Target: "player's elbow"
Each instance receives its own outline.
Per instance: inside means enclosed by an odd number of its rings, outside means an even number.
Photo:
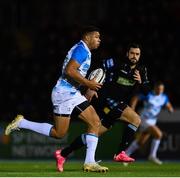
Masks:
[[[73,69],[72,69],[68,67],[65,69],[65,74],[71,77],[73,76]]]
[[[66,133],[56,133],[56,136],[55,134],[54,138],[59,139],[61,139],[65,137]]]

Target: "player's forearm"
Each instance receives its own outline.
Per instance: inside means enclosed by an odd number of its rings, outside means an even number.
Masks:
[[[170,105],[168,108],[169,112],[172,112],[170,113],[174,112],[174,108]]]
[[[168,111],[171,113],[175,112],[174,111],[174,109],[171,103],[168,103],[166,106]]]
[[[77,70],[78,69],[72,69],[71,67],[71,70],[66,70],[66,75],[70,76],[69,77],[73,79],[80,84],[84,86],[88,86],[88,84],[89,80],[83,77]]]

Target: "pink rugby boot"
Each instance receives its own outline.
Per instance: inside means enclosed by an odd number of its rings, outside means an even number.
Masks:
[[[136,160],[128,156],[125,152],[126,151],[123,151],[121,152],[117,155],[114,155],[114,161],[121,162],[133,162]]]
[[[65,159],[62,155],[61,157],[61,150],[56,150],[54,154],[56,161],[56,167],[57,171],[62,172],[63,172],[63,166],[65,162],[66,158]]]

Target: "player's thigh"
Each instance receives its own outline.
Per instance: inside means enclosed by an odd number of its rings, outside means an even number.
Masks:
[[[123,102],[118,102],[114,101],[114,102],[116,105],[116,106],[112,108],[111,106],[112,104],[107,102],[104,107],[103,109],[98,112],[100,114],[102,125],[108,129],[109,129],[115,124],[117,120],[121,120],[132,124],[136,126],[137,127],[139,126],[140,120],[139,116],[125,103],[122,101]]]
[[[98,123],[99,126],[100,125],[100,121],[99,117],[96,112],[94,108],[93,109],[93,105],[92,107],[86,99],[85,101],[83,101],[79,104],[75,106],[71,114],[71,118],[76,118],[78,117],[86,123],[89,125],[87,126],[96,127]]]
[[[61,116],[54,115],[54,123],[56,132],[59,137],[63,137],[67,132],[69,128],[70,121],[70,117],[68,116],[63,116],[59,115]]]
[[[77,91],[73,94],[72,94],[71,90],[66,90],[68,89],[61,88],[61,90],[55,88],[52,92],[52,99],[54,116],[55,128],[56,135],[59,137],[64,134],[66,134],[67,130],[68,130],[70,121],[70,117],[75,107],[87,100],[86,99],[85,97],[81,95],[81,93]]]
[[[141,121],[140,117],[133,109],[128,106],[123,110],[123,111],[120,119],[124,121],[128,122],[136,126],[137,127],[140,125]]]
[[[101,124],[100,119],[95,110],[93,107],[94,106],[89,105],[86,109],[79,114],[79,118],[81,119],[90,126],[93,127],[100,127]]]
[[[154,137],[158,139],[160,139],[162,137],[162,133],[160,129],[155,125],[151,125],[153,126],[149,126],[147,129],[148,132]]]

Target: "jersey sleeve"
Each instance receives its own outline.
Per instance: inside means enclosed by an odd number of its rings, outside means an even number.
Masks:
[[[81,64],[86,60],[88,53],[82,46],[77,46],[79,47],[76,47],[72,53],[71,58],[71,59],[75,60],[80,64]]]
[[[115,65],[114,60],[113,58],[107,58],[109,59],[104,59],[102,62],[103,67],[102,65],[102,67],[106,73],[105,83],[111,82],[113,80],[114,72],[113,70]]]
[[[165,95],[165,100],[164,105],[168,105],[167,104],[169,101],[169,99],[167,95],[165,93],[164,97]]]
[[[103,65],[106,70],[107,70],[113,67],[114,66],[114,62],[113,58],[111,58],[103,60]]]
[[[142,83],[140,86],[140,90],[144,95],[148,95],[148,94],[151,90],[151,84],[148,78],[147,73],[147,68],[144,66],[143,66],[140,71],[140,72]]]
[[[142,84],[146,84],[150,82],[149,81],[147,74],[147,68],[145,67],[143,67],[141,71],[141,76]]]

